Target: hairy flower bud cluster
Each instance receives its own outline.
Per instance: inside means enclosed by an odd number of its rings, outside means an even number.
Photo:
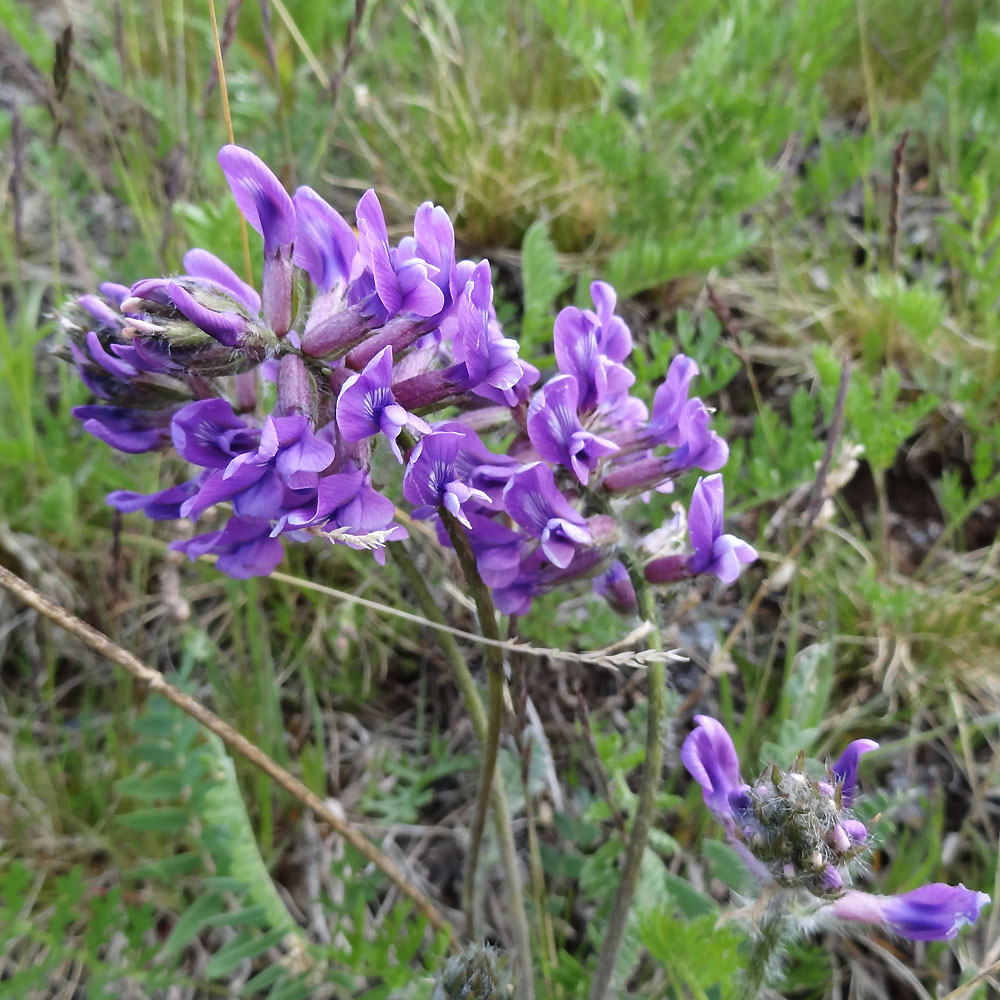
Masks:
[[[383,561],[385,543],[407,537],[386,490],[393,463],[402,466],[401,491],[415,518],[434,518],[443,545],[451,544],[441,518],[449,515],[465,530],[479,570],[502,612],[524,613],[538,594],[569,581],[589,578],[619,611],[635,610],[633,584],[616,557],[623,542],[622,525],[608,513],[613,501],[673,490],[676,478],[694,469],[715,474],[726,462],[729,446],[711,429],[709,409],[689,391],[698,366],[686,356],[674,358],[650,410],[630,392],[636,377],[627,364],[633,343],[610,284],[591,284],[592,309],[564,308],[554,322],[555,371],[546,382],[499,328],[488,261],[456,260],[454,230],[445,209],[425,202],[415,213],[412,235],[392,244],[378,197],[368,190],[357,203],[354,227],[308,186],[289,194],[266,164],[249,151],[230,144],[220,151],[219,163],[242,215],[264,240],[260,293],[205,249],[190,250],[180,276],[142,279],[129,287],[107,284],[63,310],[69,353],[98,402],[75,410],[86,429],[117,449],[135,454],[170,448],[194,467],[191,479],[148,496],[120,490],[109,497],[111,505],[158,519],[200,518],[216,507],[231,512],[224,526],[173,545],[193,558],[213,553],[222,571],[238,577],[269,574],[283,557],[284,544],[316,537],[371,550]],[[659,584],[709,573],[730,584],[757,552],[723,530],[723,480],[716,474],[697,480],[687,518],[688,534],[650,551],[645,578]],[[441,422],[431,418],[448,407],[455,417]],[[509,442],[503,451],[490,448],[490,439]],[[377,463],[380,445],[391,461]],[[270,413],[259,402],[274,398]]]
[[[493,948],[476,943],[465,946],[460,953],[450,958],[435,984],[432,1000],[503,1000],[512,996],[514,992],[505,956]]]
[[[860,758],[879,745],[868,739],[854,740],[818,780],[807,776],[804,753],[787,772],[772,764],[752,785],[741,782],[737,753],[725,726],[709,716],[696,716],[697,728],[687,736],[680,754],[687,770],[702,787],[704,801],[724,827],[730,843],[737,849],[750,871],[762,885],[792,890],[806,890],[820,901],[820,910],[836,919],[878,924],[903,937],[915,940],[940,940],[954,937],[962,925],[974,922],[991,897],[959,886],[934,883],[897,896],[878,896],[847,888],[852,875],[852,863],[866,855],[869,831],[852,812]]]
[[[745,802],[737,800],[738,810],[734,807],[733,835],[746,845],[757,860],[766,865],[773,880],[784,885],[805,887],[818,896],[842,889],[843,881],[837,870],[839,865],[848,864],[864,852],[868,835],[864,824],[854,817],[844,800],[844,788],[833,768],[821,779],[810,778],[804,772],[804,756],[800,756],[794,768],[783,772],[775,764],[744,791]]]

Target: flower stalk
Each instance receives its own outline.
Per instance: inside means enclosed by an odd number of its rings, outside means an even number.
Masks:
[[[495,775],[503,716],[504,670],[502,653],[497,646],[488,646],[485,653],[488,682],[487,714],[480,782],[470,836],[463,893],[467,924],[466,931],[471,937],[474,931],[475,897],[475,880],[491,789]],[[459,561],[463,574],[475,600],[481,630],[486,637],[495,640],[500,639],[495,610],[491,596],[478,571],[475,558],[465,534],[451,513],[443,512],[442,519]]]
[[[663,659],[653,659],[648,669],[648,708],[645,759],[637,806],[625,852],[622,868],[590,992],[590,1000],[602,1000],[609,996],[615,969],[655,811],[656,797],[660,785],[664,754],[663,738],[667,715],[666,669]],[[624,553],[623,558],[636,594],[641,614],[653,627],[651,635],[654,648],[662,648],[655,598],[638,563],[630,553]]]
[[[533,1000],[534,995],[530,929],[524,899],[521,874],[517,859],[510,814],[505,791],[494,769],[488,789],[499,846],[514,940],[514,963],[516,970],[516,1000]],[[476,684],[457,641],[450,633],[440,631],[437,642],[449,663],[480,745],[485,747],[489,732],[488,716]],[[445,618],[422,576],[403,545],[397,545],[390,550],[402,571],[424,615],[433,622],[445,625]]]

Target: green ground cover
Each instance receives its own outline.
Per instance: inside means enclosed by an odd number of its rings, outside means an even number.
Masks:
[[[1000,220],[1000,3],[971,0],[694,0],[673,4],[604,0],[485,4],[463,0],[363,5],[274,2],[218,5],[234,136],[271,163],[288,187],[308,182],[345,213],[374,184],[393,225],[429,197],[450,211],[465,255],[493,261],[501,319],[542,366],[556,307],[583,299],[594,276],[616,284],[638,344],[640,387],[650,394],[679,348],[700,362],[699,394],[715,402],[734,451],[724,474],[734,530],[755,542],[763,558],[735,587],[681,586],[661,607],[666,639],[691,657],[673,669],[665,785],[620,968],[626,996],[733,997],[747,942],[737,924],[716,922],[744,877],[679,764],[676,751],[697,709],[724,719],[744,760],[825,757],[859,735],[882,741],[863,774],[878,844],[869,886],[898,893],[928,881],[958,881],[996,895],[1000,833],[1000,580],[996,538],[1000,515]],[[201,244],[239,267],[241,230],[214,154],[225,140],[207,4],[177,0],[61,7],[0,0],[0,196],[0,562],[178,681],[417,871],[424,890],[457,914],[461,849],[476,789],[476,744],[430,630],[308,589],[310,579],[397,609],[410,601],[398,572],[345,549],[290,551],[282,578],[239,582],[165,556],[170,533],[136,515],[117,521],[103,499],[111,489],[153,490],[173,480],[165,459],[120,457],[84,434],[69,412],[88,391],[53,355],[55,307],[99,282],[175,271],[187,247]],[[447,949],[362,860],[304,815],[300,804],[175,712],[0,593],[0,997],[429,997]],[[622,844],[613,812],[632,808],[645,716],[643,677],[554,660],[529,660],[524,675],[539,721],[525,793],[515,741],[505,742],[500,763],[521,834],[536,830],[544,872],[531,912],[547,941],[536,956],[539,996],[582,997],[604,932]],[[996,978],[973,979],[999,959],[1000,919],[991,911],[953,943],[922,946],[816,935],[791,951],[778,992],[790,997],[996,996]],[[519,627],[535,645],[585,651],[619,643],[633,627],[585,593],[542,599]],[[842,440],[827,479],[832,498],[816,520],[811,505],[844,358],[851,362]],[[426,545],[427,575],[457,626],[471,626],[473,615]],[[486,919],[503,942],[507,916],[486,897]],[[493,890],[499,886],[495,843],[487,842],[484,864]],[[649,506],[651,524],[669,513],[669,497]]]

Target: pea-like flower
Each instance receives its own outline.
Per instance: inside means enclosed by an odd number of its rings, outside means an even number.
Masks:
[[[680,756],[688,772],[701,786],[705,803],[724,826],[727,836],[759,881],[790,891],[805,890],[822,902],[818,912],[842,920],[875,924],[911,940],[940,940],[952,938],[963,924],[974,922],[991,897],[964,887],[934,883],[897,896],[878,896],[845,887],[853,862],[864,855],[869,835],[863,823],[852,814],[860,758],[879,745],[870,739],[853,740],[822,777],[811,777],[806,771],[804,753],[787,772],[772,764],[753,782],[742,781],[738,757],[730,735],[719,721],[707,716],[695,716],[697,727],[686,737]]]
[[[407,500],[417,505],[412,515],[418,519],[430,517],[444,509],[466,527],[470,527],[468,514],[478,506],[491,504],[490,497],[483,491],[470,486],[459,478],[455,467],[458,454],[463,442],[463,435],[457,433],[436,431],[422,438],[413,451],[403,479],[403,492]]]

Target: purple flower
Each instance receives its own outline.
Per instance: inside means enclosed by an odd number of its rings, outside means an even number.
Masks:
[[[459,479],[455,467],[456,458],[463,443],[463,434],[435,431],[422,438],[412,452],[403,480],[403,494],[410,503],[417,505],[412,517],[419,519],[430,517],[443,507],[468,529],[469,523],[466,505],[472,510],[477,506],[491,503],[489,496],[483,491],[471,487]]]
[[[579,387],[576,379],[571,375],[560,375],[550,380],[536,395],[528,410],[527,429],[532,444],[540,457],[547,461],[561,464],[572,470],[582,484],[587,485],[590,472],[594,470],[601,458],[618,451],[618,445],[608,439],[599,437],[584,429],[577,414]]]
[[[276,176],[254,153],[234,145],[226,145],[219,151],[218,159],[241,213],[264,240],[264,261],[262,283],[262,308],[265,321],[278,336],[284,336],[291,324],[292,272],[292,248],[296,235],[296,215],[293,202]]]
[[[357,224],[359,235],[359,259],[370,281],[373,294],[369,307],[384,321],[403,313],[430,318],[440,312],[444,305],[444,296],[430,276],[437,273],[437,269],[417,256],[402,260],[390,250],[386,225],[380,204],[374,191],[369,189],[357,203]],[[361,278],[361,273],[351,276]]]
[[[241,452],[231,460],[224,470],[216,471],[207,478],[197,494],[184,503],[182,514],[195,520],[205,510],[218,503],[231,500],[236,514],[243,518],[276,519],[301,506],[305,498],[301,491],[315,489],[320,479],[319,474],[331,464],[335,455],[333,446],[315,435],[307,418],[301,416],[267,417],[256,450]]]
[[[195,248],[188,251],[183,258],[183,263],[187,276],[212,283],[221,290],[230,294],[253,315],[257,315],[261,308],[260,296],[254,288],[245,282],[227,265],[216,256],[202,249]]]
[[[493,294],[489,262],[484,260],[476,266],[455,306],[456,331],[452,340],[452,352],[456,362],[464,363],[466,370],[465,388],[472,389],[485,385],[503,392],[512,389],[522,377],[522,368],[518,360],[518,346],[516,342],[502,336],[496,326],[491,323],[491,307]]]
[[[684,443],[684,434],[680,426],[681,416],[688,401],[689,384],[698,373],[698,366],[693,360],[683,355],[676,355],[672,361],[665,382],[658,387],[654,396],[652,415],[646,427],[640,431],[640,436],[646,444],[655,444],[678,448]]]
[[[593,585],[594,592],[602,597],[617,611],[622,614],[631,614],[636,612],[638,608],[637,599],[631,579],[625,566],[621,561],[615,559],[604,572],[594,578]]]
[[[203,534],[187,540],[171,542],[170,549],[184,553],[193,561],[202,555],[213,554],[218,556],[216,565],[218,569],[232,577],[240,579],[270,575],[283,558],[283,545],[277,538],[272,538],[269,520],[232,517],[221,531]]]
[[[428,201],[419,206],[414,216],[413,237],[401,240],[397,252],[398,260],[417,258],[432,266],[428,275],[441,291],[443,296],[442,309],[447,309],[455,296],[452,278],[456,268],[454,228],[445,209]]]
[[[772,764],[753,785],[741,785],[738,759],[730,736],[720,722],[706,716],[696,716],[698,727],[687,736],[680,755],[687,769],[702,787],[705,803],[726,827],[727,835],[762,884],[774,883],[791,888],[805,888],[829,903],[829,912],[839,919],[884,925],[901,936],[916,940],[940,940],[953,938],[961,925],[974,922],[990,897],[958,886],[931,884],[899,896],[878,896],[844,888],[844,876],[838,868],[861,854],[867,839],[867,829],[849,813],[843,792],[838,798],[830,781],[809,779],[799,763],[784,773]],[[878,746],[871,740],[859,740],[851,743],[829,772],[853,793],[859,756]]]
[[[932,883],[901,895],[881,896],[850,890],[846,892],[832,904],[832,912],[838,919],[884,925],[888,929],[905,938],[918,941],[949,940],[956,936],[960,927],[977,921],[981,909],[991,901],[987,894],[967,889],[961,884],[955,886],[939,883]]]
[[[200,329],[227,347],[236,347],[240,345],[249,325],[247,318],[239,313],[227,310],[216,310],[204,305],[179,282],[170,282],[169,287],[170,297],[174,305],[183,315]]]
[[[279,254],[285,255],[294,242],[296,234],[296,217],[293,202],[278,179],[266,164],[251,151],[235,145],[226,145],[219,151],[218,160],[241,214],[264,239],[264,255],[269,258]]]
[[[173,520],[181,518],[180,510],[185,501],[196,492],[200,484],[197,479],[147,495],[131,491],[121,490],[110,493],[105,500],[109,505],[124,513],[130,513],[142,510],[147,517],[154,520]]]
[[[672,473],[697,468],[710,473],[723,467],[728,459],[729,449],[725,441],[709,428],[710,416],[702,401],[696,398],[685,403],[679,415],[674,439],[679,441],[678,449],[667,460]]]
[[[338,287],[346,288],[358,251],[358,241],[352,229],[339,213],[311,188],[303,186],[296,190],[293,200],[296,223],[296,235],[293,258],[295,265],[307,271],[321,296]]]
[[[681,750],[681,759],[688,771],[702,787],[704,801],[711,811],[726,825],[731,825],[733,820],[733,809],[729,797],[735,793],[742,794],[738,758],[732,739],[722,724],[709,716],[700,715],[694,717],[699,726],[687,736]]]
[[[507,482],[522,463],[510,456],[492,452],[484,445],[479,436],[472,428],[459,421],[445,421],[436,426],[436,430],[462,434],[463,441],[455,458],[454,465],[458,478],[488,495],[495,511],[502,509],[502,495]]]
[[[408,426],[422,433],[430,433],[431,428],[421,419],[409,413],[397,403],[391,387],[393,360],[392,347],[386,347],[369,362],[361,373],[350,376],[341,390],[336,407],[338,429],[347,442],[357,442],[381,432],[385,435],[397,460],[402,464],[403,458],[396,440],[404,427]]]
[[[511,518],[531,536],[540,540],[542,552],[552,564],[562,569],[569,565],[578,547],[592,544],[593,538],[584,519],[568,502],[556,486],[552,470],[540,461],[521,468],[510,479],[503,493],[504,508]]]
[[[148,317],[154,328],[169,342],[183,348],[193,346],[192,326],[227,348],[242,347],[260,331],[252,324],[241,301],[237,300],[231,292],[203,279],[183,277],[175,280],[163,278],[143,279],[132,285],[131,297],[123,301],[122,308],[128,314],[142,314]]]
[[[280,518],[272,532],[274,536],[286,530],[294,530],[305,527],[315,527],[334,536],[334,540],[355,548],[373,548],[360,537],[382,532],[384,541],[404,539],[407,535],[401,526],[392,524],[396,508],[391,500],[374,489],[367,471],[349,462],[340,472],[322,478],[310,502]],[[384,564],[385,556],[380,544],[374,547],[376,561]]]
[[[879,745],[876,741],[868,739],[860,739],[851,742],[834,764],[832,769],[841,786],[841,799],[845,806],[852,805],[857,779],[857,774],[860,757],[864,754],[877,749]]]
[[[717,576],[721,582],[730,584],[738,578],[741,566],[757,559],[757,551],[747,543],[730,534],[723,534],[724,488],[721,474],[698,480],[693,492],[688,518],[688,529],[693,550],[686,567],[688,575],[711,573]],[[653,560],[646,568],[646,577],[652,582],[666,582],[670,579],[678,579],[676,575],[663,576],[663,571],[676,569],[677,558],[671,556],[661,560]]]
[[[251,427],[234,413],[228,401],[220,398],[213,398],[192,403],[177,411],[171,423],[171,434],[174,446],[178,453],[189,462],[207,468],[225,469],[237,455],[256,450],[260,436],[259,429]]]
[[[576,378],[580,387],[579,410],[585,413],[592,411],[606,399],[626,391],[635,382],[635,375],[620,363],[631,353],[632,341],[628,327],[620,317],[614,316],[616,292],[605,282],[593,282],[590,289],[597,312],[568,307],[560,311],[554,324],[554,346],[559,371]]]
[[[713,573],[724,583],[732,583],[737,579],[741,566],[757,559],[757,551],[747,543],[731,535],[723,534],[724,488],[722,476],[718,474],[699,480],[694,489],[688,517],[688,525],[693,551],[690,566],[692,573]]]
[[[73,416],[82,421],[85,430],[117,450],[131,454],[140,454],[168,447],[170,440],[168,427],[171,411],[158,411],[103,405],[84,405],[72,408]]]
[[[505,525],[481,514],[470,513],[468,538],[477,562],[477,567],[484,582],[492,588],[510,587],[516,580],[520,571],[523,536]]]

